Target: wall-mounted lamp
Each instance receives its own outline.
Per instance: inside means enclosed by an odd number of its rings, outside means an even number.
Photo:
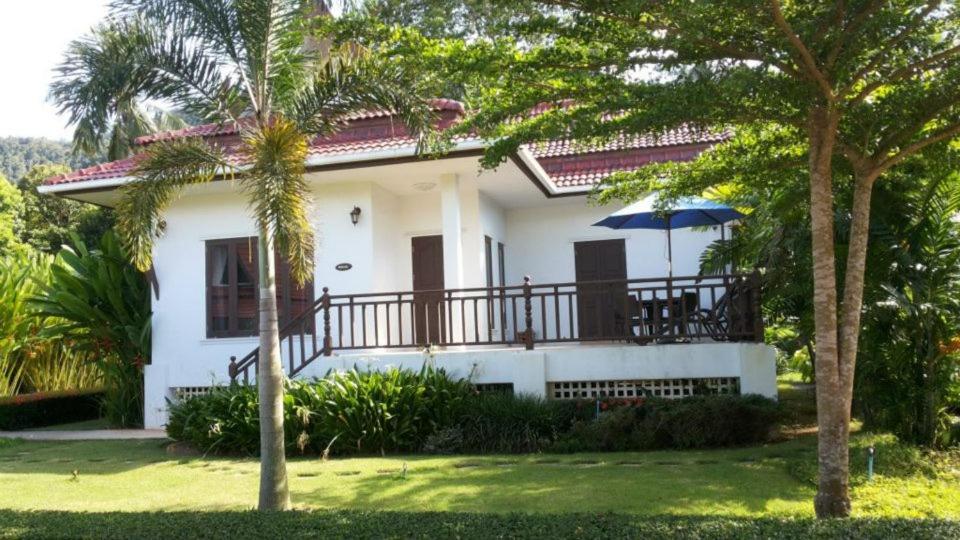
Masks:
[[[353,225],[357,225],[359,221],[361,210],[358,206],[355,206],[350,213],[351,221]]]

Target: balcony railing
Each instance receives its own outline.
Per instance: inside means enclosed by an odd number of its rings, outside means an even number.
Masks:
[[[428,346],[521,346],[533,350],[537,344],[608,341],[640,344],[700,341],[763,341],[759,278],[753,274],[593,281],[535,284],[527,277],[521,285],[442,290],[332,295],[325,286],[322,295],[310,308],[281,329],[281,351],[289,376],[294,376],[317,358],[341,350],[418,348]],[[230,378],[249,383],[251,369],[256,373],[259,357],[258,348],[239,360],[231,357]]]

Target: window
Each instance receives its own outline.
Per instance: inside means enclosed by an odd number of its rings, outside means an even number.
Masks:
[[[207,334],[208,338],[225,337],[254,336],[258,334],[258,277],[257,238],[251,237],[208,241],[206,245],[207,303]],[[313,287],[311,282],[298,287],[291,278],[287,262],[278,256],[277,265],[277,298],[279,321],[281,327],[311,306],[313,302]]]

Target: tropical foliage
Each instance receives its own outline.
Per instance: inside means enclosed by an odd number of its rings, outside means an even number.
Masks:
[[[922,150],[942,150],[960,135],[960,46],[957,39],[960,15],[953,1],[756,2],[622,1],[592,2],[544,1],[523,3],[538,9],[505,25],[496,39],[434,40],[413,31],[381,31],[380,39],[396,38],[395,51],[417,51],[419,65],[434,66],[478,89],[478,113],[461,127],[496,139],[483,161],[490,167],[503,161],[522,144],[562,137],[577,139],[586,144],[680,128],[697,130],[768,126],[789,131],[788,144],[772,154],[776,157],[796,150],[807,159],[801,177],[809,193],[816,369],[821,445],[821,483],[815,503],[819,516],[849,515],[847,440],[862,309],[873,184],[891,179],[891,171]],[[844,282],[837,281],[836,190],[845,171],[852,180],[849,229],[845,239]],[[680,180],[674,195],[691,185]],[[623,183],[634,179],[628,174],[616,178]],[[536,107],[542,114],[527,114]]]
[[[953,392],[960,383],[960,225],[955,220],[960,208],[960,179],[953,172],[949,178],[924,190],[886,194],[896,213],[883,220],[871,255],[872,281],[876,280],[877,289],[866,308],[862,341],[862,357],[858,364],[858,385],[855,393],[857,408],[868,427],[894,433],[903,440],[930,446],[943,446],[960,441],[951,440],[951,419],[948,408],[960,406]]]
[[[15,182],[23,176],[36,165],[53,164],[64,164],[74,169],[81,168],[91,165],[95,158],[84,156],[72,155],[69,143],[40,138],[20,137],[0,137],[0,175],[4,175],[8,179]]]
[[[0,253],[23,252],[24,248],[19,238],[23,225],[21,217],[23,210],[23,199],[18,190],[0,175]]]
[[[52,195],[42,195],[36,190],[45,180],[53,176],[66,173],[71,170],[65,165],[35,165],[16,183],[23,200],[23,209],[20,215],[21,225],[19,236],[21,241],[36,250],[52,253],[58,252],[62,246],[70,243],[72,234],[88,245],[96,245],[100,239],[113,225],[113,213],[109,209]]]
[[[415,136],[423,137],[433,124],[432,105],[421,95],[417,81],[394,63],[387,63],[356,46],[343,46],[328,39],[315,3],[303,0],[219,0],[203,2],[188,0],[121,0],[113,4],[113,22],[97,29],[92,37],[73,43],[51,92],[76,127],[79,146],[102,147],[108,139],[118,140],[117,148],[129,140],[136,115],[145,102],[162,101],[200,121],[227,124],[241,131],[241,155],[250,166],[239,175],[220,147],[198,139],[173,139],[148,146],[136,166],[137,181],[124,187],[116,210],[121,241],[138,269],[147,271],[163,211],[182,188],[223,176],[236,179],[246,196],[259,236],[261,306],[259,388],[262,469],[260,508],[289,509],[283,442],[283,392],[276,310],[274,254],[278,252],[289,262],[292,274],[301,284],[313,271],[314,233],[306,218],[309,194],[304,177],[305,158],[310,138],[335,133],[352,113],[372,109],[393,111]]]
[[[703,395],[676,399],[655,398],[615,403],[613,407],[594,421],[577,421],[554,448],[569,451],[612,451],[703,448],[761,444],[769,440],[779,417],[776,401],[761,396],[715,395]]]
[[[150,47],[160,35],[144,27],[145,21],[137,19],[132,21],[110,21],[96,26],[90,34],[69,44],[62,65],[58,68],[59,76],[51,86],[50,97],[59,107],[61,112],[69,115],[70,123],[74,124],[73,147],[75,153],[91,156],[102,154],[109,160],[121,159],[131,154],[137,137],[157,132],[182,128],[189,124],[185,114],[165,110],[145,102],[143,91],[153,80],[148,72],[150,68],[137,61],[143,48]]]
[[[140,426],[143,421],[143,367],[150,359],[150,308],[149,285],[144,275],[132,267],[115,234],[108,232],[101,240],[97,248],[89,249],[80,239],[74,238],[74,245],[61,250],[50,269],[50,277],[32,299],[32,303],[40,314],[48,319],[43,331],[45,336],[66,341],[75,350],[86,354],[102,376],[106,391],[103,414],[112,424],[122,427]]]
[[[89,356],[75,349],[71,340],[46,333],[57,322],[53,319],[45,320],[31,303],[31,299],[48,284],[51,276],[52,256],[37,254],[8,254],[0,258],[0,397],[24,393],[90,389],[100,386],[100,373],[90,361]]]
[[[425,368],[419,372],[396,369],[379,372],[348,371],[331,373],[317,381],[287,381],[284,402],[287,452],[334,453],[380,453],[418,450],[427,436],[453,423],[463,401],[469,396],[470,386],[464,381],[451,380],[442,369]],[[214,388],[209,395],[189,399],[171,406],[167,433],[174,439],[190,441],[204,451],[259,453],[259,420],[256,388],[245,386]]]
[[[780,415],[776,402],[759,396],[702,395],[681,399],[606,399],[599,401],[558,401],[507,392],[477,392],[468,381],[452,379],[441,369],[425,367],[419,372],[393,368],[383,371],[334,371],[315,381],[287,381],[284,406],[286,447],[289,454],[378,454],[419,451],[438,454],[471,453],[510,453],[637,450],[642,449],[721,447],[767,442]],[[209,394],[172,403],[167,431],[171,438],[190,443],[204,452],[257,454],[259,446],[257,391],[253,386],[214,387]]]

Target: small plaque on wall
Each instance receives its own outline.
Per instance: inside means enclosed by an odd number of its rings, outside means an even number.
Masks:
[[[340,263],[335,266],[335,269],[339,271],[346,271],[351,269],[353,264],[344,262],[345,263]]]

